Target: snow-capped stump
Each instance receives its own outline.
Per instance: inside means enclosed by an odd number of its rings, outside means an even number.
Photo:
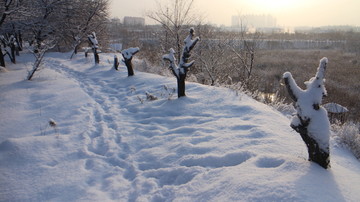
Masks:
[[[330,113],[344,113],[348,112],[348,109],[345,107],[341,105],[334,103],[326,103],[328,104],[324,104],[323,107]]]
[[[128,76],[133,76],[134,74],[133,66],[132,63],[132,59],[134,55],[140,51],[141,50],[137,47],[133,47],[131,48],[125,49],[122,51],[121,52],[124,59],[123,60],[123,61],[125,64],[127,68],[128,72]]]
[[[283,78],[289,94],[295,103],[294,105],[298,113],[293,118],[290,126],[299,133],[308,148],[309,160],[317,163],[325,169],[329,167],[330,163],[329,143],[330,127],[330,123],[325,108],[321,106],[322,99],[326,94],[326,90],[324,84],[324,80],[328,59],[324,57],[321,60],[315,76],[305,83],[307,88],[304,90],[297,85],[290,72],[284,72]]]
[[[339,104],[335,103],[326,103],[328,104],[324,104],[323,106],[327,111],[329,115],[330,119],[330,120],[332,123],[337,121],[341,121],[343,124],[345,121],[345,113],[348,112],[348,109],[345,107]]]
[[[174,75],[177,79],[178,93],[178,97],[185,96],[185,80],[189,69],[194,63],[194,61],[188,62],[189,58],[191,55],[190,53],[196,44],[200,39],[201,38],[197,37],[193,38],[195,33],[194,28],[190,28],[189,33],[189,34],[186,39],[185,37],[183,51],[180,60],[179,64],[176,64],[176,60],[174,55],[175,51],[171,48],[169,51],[169,54],[163,56],[163,60],[169,61],[170,63],[169,67]]]

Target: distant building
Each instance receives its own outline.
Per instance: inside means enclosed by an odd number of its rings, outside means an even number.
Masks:
[[[124,22],[123,20],[124,25],[129,26],[144,26],[145,24],[145,19],[141,17],[131,17],[127,16],[125,17],[124,18]]]
[[[232,16],[232,27],[237,27],[244,26],[254,28],[271,28],[276,27],[277,19],[270,15],[243,15],[241,16]]]

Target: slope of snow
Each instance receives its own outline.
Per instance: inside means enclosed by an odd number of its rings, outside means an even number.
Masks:
[[[176,79],[138,72],[132,77],[127,77],[126,67],[121,66],[119,72],[112,69],[113,54],[101,55],[102,64],[95,66],[91,58],[86,59],[79,56],[71,61],[68,54],[53,53],[48,55],[44,63],[45,69],[37,73],[33,81],[25,81],[26,69],[31,67],[31,55],[19,56],[17,65],[8,65],[8,72],[0,72],[0,201],[360,201],[360,163],[347,151],[331,140],[331,168],[326,170],[315,164],[307,161],[306,147],[297,133],[289,127],[290,120],[278,112],[242,94],[238,95],[229,89],[205,86],[194,83],[187,83],[187,97],[176,99],[171,89],[176,87]],[[152,101],[146,99],[146,92],[158,98]],[[56,127],[49,126],[49,120],[56,121]]]

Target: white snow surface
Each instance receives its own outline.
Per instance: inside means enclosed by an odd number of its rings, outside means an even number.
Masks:
[[[103,63],[99,65],[94,65],[92,59],[79,56],[69,61],[70,54],[51,53],[46,56],[43,70],[37,73],[32,81],[25,80],[27,68],[31,68],[33,60],[31,55],[18,56],[16,65],[8,63],[7,72],[0,72],[0,201],[360,201],[360,163],[350,152],[339,146],[331,138],[331,168],[326,170],[314,163],[307,161],[306,147],[297,133],[290,128],[290,120],[279,112],[246,96],[224,88],[206,86],[194,83],[187,82],[187,97],[177,98],[169,96],[165,89],[176,87],[176,79],[138,72],[136,76],[128,77],[126,68],[122,65],[119,71],[115,71],[112,66],[113,54],[101,55]],[[159,97],[154,101],[147,101],[145,91]],[[53,121],[57,124],[49,127],[49,120]]]

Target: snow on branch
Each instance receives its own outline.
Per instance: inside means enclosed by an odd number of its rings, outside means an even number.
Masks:
[[[191,27],[189,31],[189,35],[187,37],[184,41],[185,45],[184,48],[184,52],[189,52],[193,49],[196,44],[200,39],[199,37],[195,37],[193,40],[193,38],[195,34],[195,32],[194,28]]]
[[[92,47],[92,48],[96,48],[97,50],[98,46],[98,42],[95,32],[92,32],[89,36],[88,34],[88,38],[91,43]]]
[[[189,35],[185,38],[184,43],[185,44],[184,47],[180,63],[179,64],[181,73],[183,73],[194,64],[194,61],[188,62],[189,57],[191,56],[190,52],[194,47],[196,44],[200,39],[199,37],[196,37],[193,39],[195,33],[194,28],[190,28],[189,33]]]
[[[162,56],[163,60],[169,61],[170,64],[169,67],[172,71],[175,77],[179,78],[179,68],[176,64],[175,52],[173,48],[170,48],[169,52],[170,53]]]
[[[125,49],[121,51],[122,55],[123,55],[124,59],[131,59],[134,55],[140,51],[141,50],[137,47],[133,47],[131,48]]]

